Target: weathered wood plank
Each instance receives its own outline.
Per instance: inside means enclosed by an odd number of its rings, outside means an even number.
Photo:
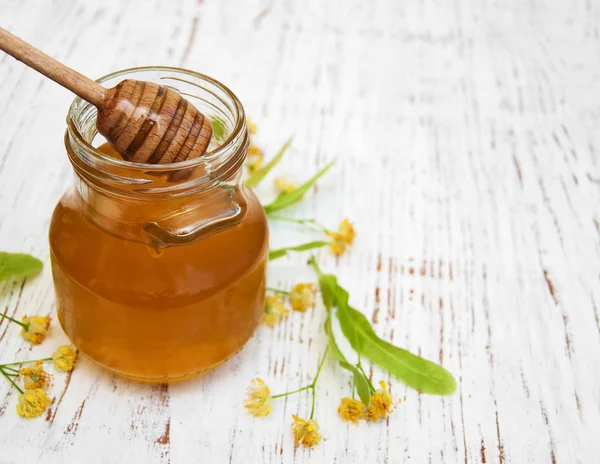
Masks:
[[[346,215],[355,222],[359,235],[351,253],[335,261],[325,249],[317,253],[325,269],[335,271],[382,337],[447,366],[461,382],[456,395],[447,399],[418,395],[374,367],[372,378],[389,380],[403,403],[387,423],[347,426],[335,415],[339,399],[350,392],[347,377],[332,364],[325,364],[316,412],[325,440],[313,451],[294,450],[290,432],[291,414],[307,415],[310,405],[308,394],[277,402],[270,416],[259,421],[244,414],[241,402],[249,380],[261,375],[276,392],[300,386],[312,377],[323,348],[323,309],[293,315],[277,329],[261,328],[238,357],[200,379],[166,388],[140,385],[114,377],[83,361],[70,377],[57,374],[51,393],[55,400],[45,420],[22,422],[14,412],[16,394],[0,383],[0,446],[4,462],[160,462],[307,462],[584,463],[600,461],[594,434],[600,427],[600,210],[598,59],[600,7],[592,1],[439,2],[434,0],[395,2],[281,2],[277,1],[83,2],[72,0],[58,3],[8,2],[2,8],[2,25],[93,77],[121,68],[158,63],[193,68],[218,78],[235,90],[260,128],[259,140],[271,154],[294,132],[294,146],[279,168],[302,180],[336,156],[336,168],[292,214],[318,218],[332,227]],[[0,60],[0,249],[31,252],[48,263],[47,230],[53,207],[72,179],[62,144],[65,116],[72,95],[2,54]],[[0,310],[9,315],[55,314],[49,266],[32,282],[0,282]],[[66,339],[57,327],[48,343],[32,348],[21,341],[17,329],[0,320],[0,352],[6,360],[43,356]],[[313,277],[303,264],[306,256],[295,255],[273,263],[268,274],[272,284],[284,287]],[[274,247],[306,240],[308,233],[280,223],[273,225]],[[272,195],[267,186],[259,194]]]

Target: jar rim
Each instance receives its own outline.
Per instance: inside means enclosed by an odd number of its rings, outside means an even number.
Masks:
[[[168,66],[140,66],[116,71],[105,75],[97,79],[96,82],[103,83],[116,77],[129,75],[136,72],[153,71],[159,72],[164,71],[187,75],[207,82],[213,85],[223,92],[230,100],[231,108],[234,112],[235,124],[231,131],[219,146],[201,156],[188,160],[176,163],[164,164],[154,164],[133,162],[114,158],[102,152],[92,145],[81,132],[74,120],[77,112],[81,112],[80,105],[85,101],[80,97],[76,97],[70,105],[67,117],[67,131],[70,137],[74,137],[76,144],[99,161],[113,167],[138,171],[159,173],[196,167],[207,162],[215,161],[234,149],[240,135],[245,128],[245,112],[239,99],[229,88],[219,81],[205,74],[183,68]],[[91,106],[93,104],[84,102]]]

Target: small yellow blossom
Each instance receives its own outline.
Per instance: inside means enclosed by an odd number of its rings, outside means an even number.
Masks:
[[[296,190],[298,187],[297,183],[294,182],[285,177],[277,177],[274,181],[274,185],[278,193],[282,194],[285,193],[290,193]]]
[[[248,158],[263,157],[263,153],[261,148],[252,143],[251,142],[248,151],[247,156]]]
[[[45,388],[43,387],[47,386],[51,378],[50,374],[44,371],[42,365],[42,361],[37,361],[32,365],[28,367],[23,368],[19,370],[19,374],[23,377],[24,388],[28,390]]]
[[[290,293],[290,301],[292,308],[296,311],[303,312],[310,308],[314,307],[315,303],[315,296],[317,292],[316,286],[312,283],[300,283],[295,286]]]
[[[379,383],[383,389],[377,390],[372,395],[369,408],[367,410],[367,419],[370,421],[377,421],[381,418],[387,418],[392,411],[393,403],[393,399],[391,395],[387,390],[387,386],[385,382],[381,381]]]
[[[45,338],[50,328],[51,318],[46,316],[24,316],[21,321],[25,326],[21,332],[21,336],[27,341],[35,345],[39,345]]]
[[[343,254],[348,246],[349,246],[353,243],[356,233],[354,228],[347,218],[341,222],[337,232],[327,231],[327,235],[332,239],[330,246],[333,253],[337,256],[339,256]]]
[[[355,423],[358,423],[364,414],[364,408],[362,403],[360,400],[346,397],[342,399],[342,400],[340,405],[338,409],[338,413],[343,420]]]
[[[319,433],[319,428],[318,424],[315,420],[311,419],[307,421],[293,414],[294,422],[292,428],[294,436],[294,442],[296,447],[300,445],[307,447],[311,447],[319,443],[321,439],[321,435]]]
[[[52,401],[47,396],[45,391],[40,388],[28,390],[20,395],[16,409],[19,416],[26,418],[34,418],[39,416],[44,412],[46,408]]]
[[[251,174],[255,172],[262,167],[262,164],[264,160],[264,158],[262,154],[258,155],[248,159],[246,163],[246,169],[247,167],[249,173]]]
[[[252,135],[254,135],[257,131],[257,126],[249,119],[251,118],[247,118],[246,121],[247,126],[249,134]]]
[[[244,406],[252,415],[259,417],[267,416],[271,411],[271,405],[272,399],[270,390],[261,378],[255,378],[251,383],[247,390]]]
[[[273,327],[286,318],[289,312],[285,307],[283,297],[280,295],[267,295],[265,298],[265,309],[261,319],[261,321],[271,327]]]
[[[54,363],[55,367],[67,372],[72,370],[74,366],[77,356],[77,351],[73,346],[69,345],[62,345],[54,352],[52,356]]]

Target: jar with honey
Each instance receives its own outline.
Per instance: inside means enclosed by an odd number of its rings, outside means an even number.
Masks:
[[[140,381],[160,383],[183,380],[197,375],[220,364],[240,350],[253,333],[263,311],[268,243],[268,228],[263,208],[255,196],[243,183],[243,165],[249,143],[244,110],[238,98],[224,85],[204,75],[182,69],[155,67],[124,70],[98,80],[110,87],[125,79],[137,79],[174,87],[199,110],[213,121],[213,139],[205,156],[174,164],[138,164],[125,161],[103,144],[96,132],[96,108],[77,97],[68,113],[65,146],[75,174],[74,185],[62,198],[55,209],[50,226],[50,249],[59,320],[66,334],[81,353],[96,363],[120,375]]]

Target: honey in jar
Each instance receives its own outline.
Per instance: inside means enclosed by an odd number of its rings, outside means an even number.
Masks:
[[[99,80],[109,86],[127,77],[176,87],[205,115],[219,120],[225,130],[202,157],[170,165],[145,165],[122,161],[108,146],[100,146],[96,140],[94,107],[79,99],[75,100],[69,112],[65,146],[75,172],[75,184],[62,198],[55,209],[50,226],[50,249],[59,320],[66,334],[81,353],[98,364],[122,376],[146,382],[169,382],[190,378],[216,366],[235,354],[252,335],[262,315],[268,247],[268,229],[264,211],[254,194],[242,184],[242,169],[248,145],[248,137],[242,105],[232,92],[217,81],[197,73],[169,68],[137,68],[116,73]]]

